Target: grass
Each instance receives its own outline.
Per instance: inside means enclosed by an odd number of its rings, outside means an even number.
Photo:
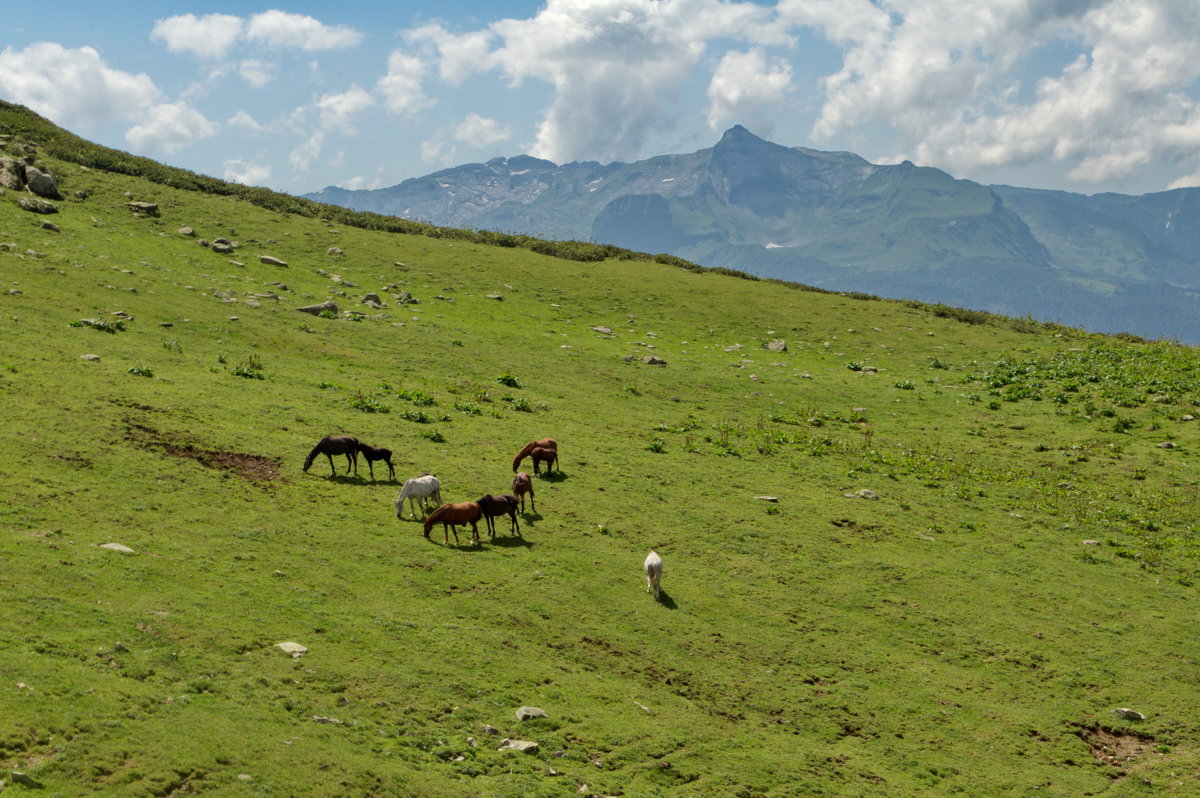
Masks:
[[[919,305],[838,296],[649,261],[570,261],[515,247],[360,229],[43,157],[67,194],[53,232],[0,195],[0,247],[3,441],[9,466],[0,471],[0,674],[0,768],[30,773],[49,795],[340,794],[472,796],[1189,795],[1200,777],[1200,689],[1190,619],[1197,600],[1197,414],[1200,359],[1192,348],[977,318]],[[344,431],[393,450],[399,479],[433,471],[448,502],[508,491],[511,455],[529,439],[558,438],[563,472],[535,482],[538,510],[522,515],[522,535],[456,548],[394,513],[395,484],[299,464],[320,436]],[[357,294],[395,283],[421,301],[349,317],[309,317],[295,309],[329,298],[357,310]],[[646,595],[639,565],[651,547],[666,561],[661,603]],[[240,244],[224,257],[176,233],[181,225]],[[360,288],[346,289],[321,274],[333,244],[345,250],[337,271]],[[72,325],[82,318],[122,320],[120,335]],[[160,217],[133,216],[126,195],[160,204]],[[503,737],[538,741],[536,754],[497,750]],[[549,718],[517,722],[520,705],[542,706]],[[651,347],[667,367],[624,360]],[[297,659],[274,646],[287,640],[309,648]],[[1145,712],[1141,723],[1113,715],[1117,706]],[[771,338],[787,339],[787,353],[761,349]],[[259,263],[258,253],[282,257],[288,269]]]

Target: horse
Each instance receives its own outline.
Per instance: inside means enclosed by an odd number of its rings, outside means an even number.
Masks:
[[[402,518],[403,500],[408,499],[410,503],[410,513],[415,521],[415,505],[419,499],[423,512],[426,511],[427,499],[431,497],[437,502],[441,504],[440,484],[437,478],[427,473],[417,477],[411,478],[406,481],[394,502],[398,519]]]
[[[516,514],[518,503],[517,497],[509,494],[502,495],[485,495],[474,502],[479,506],[485,520],[491,539],[495,538],[495,518],[502,515],[508,515],[510,519],[510,531],[514,531],[519,536],[520,532]]]
[[[395,473],[392,461],[392,454],[391,450],[384,448],[377,448],[364,443],[358,442],[357,453],[361,454],[368,463],[370,471],[371,478],[374,482],[373,471],[373,461],[381,460],[385,461],[389,469],[389,479],[395,482]]]
[[[551,449],[557,453],[557,445],[556,440],[549,438],[533,441],[525,445],[522,449],[516,456],[513,461],[512,469],[514,473],[517,471],[521,461],[527,456],[531,455],[534,449],[539,448]]]
[[[657,601],[660,597],[661,587],[660,587],[663,570],[663,563],[661,557],[652,549],[644,561],[644,570],[647,583],[647,592],[651,592]]]
[[[531,507],[536,513],[536,505],[534,499],[534,491],[531,477],[525,472],[520,472],[513,477],[512,484],[513,493],[519,498],[521,505],[521,511],[524,512],[524,496],[527,492],[530,496]]]
[[[319,454],[324,454],[328,457],[331,469],[331,477],[337,475],[332,460],[333,455],[346,455],[348,463],[346,472],[349,473],[353,464],[354,471],[357,475],[357,453],[359,446],[357,439],[348,435],[328,435],[323,437],[308,455],[304,462],[302,470],[307,472],[315,459]]]
[[[469,523],[472,528],[472,543],[479,543],[479,537],[477,527],[477,521],[483,516],[480,506],[474,502],[463,502],[458,504],[450,503],[444,504],[432,512],[424,521],[424,537],[429,538],[433,524],[441,522],[444,528],[445,542],[448,543],[448,534],[447,529],[453,531],[457,545],[459,541],[457,534],[457,526]]]
[[[531,450],[530,455],[533,463],[535,476],[540,474],[540,463],[547,463],[547,473],[551,473],[552,467],[558,462],[558,454],[556,449],[545,447],[537,447]]]

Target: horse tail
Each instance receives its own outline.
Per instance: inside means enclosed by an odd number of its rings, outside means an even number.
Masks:
[[[321,453],[322,446],[319,442],[311,451],[305,459],[302,469],[305,473],[308,471],[316,457]]]

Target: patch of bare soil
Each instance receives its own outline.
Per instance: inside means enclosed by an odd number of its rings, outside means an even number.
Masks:
[[[190,443],[165,440],[155,429],[127,420],[126,438],[132,442],[143,447],[160,451],[173,456],[189,458],[207,467],[232,473],[252,481],[270,481],[282,479],[283,462],[278,459],[260,455],[204,449]]]
[[[1151,748],[1154,742],[1152,737],[1134,732],[1100,726],[1080,726],[1076,733],[1089,747],[1092,756],[1098,764],[1112,766],[1121,770],[1120,777],[1126,775],[1125,771],[1136,764]]]

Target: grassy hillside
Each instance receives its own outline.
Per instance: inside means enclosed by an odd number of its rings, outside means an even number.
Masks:
[[[47,795],[777,796],[1016,795],[1190,795],[1200,779],[1200,689],[1192,621],[1197,601],[1197,351],[1185,347],[1105,338],[937,307],[863,300],[626,259],[586,263],[466,241],[362,229],[58,160],[40,153],[68,197],[50,221],[17,208],[15,191],[0,196],[0,395],[6,467],[0,471],[0,776],[15,795],[29,778]],[[400,478],[433,471],[450,502],[508,490],[511,456],[531,438],[558,438],[563,472],[537,481],[537,510],[522,515],[522,535],[457,546],[394,514],[395,482],[300,464],[321,435],[344,432],[393,449]],[[647,596],[639,565],[653,546],[665,559],[662,601]],[[331,297],[343,312],[328,319],[296,310]],[[505,738],[538,742],[536,753],[497,750]],[[198,237],[239,242],[226,256],[197,244]],[[158,217],[131,213],[129,200],[159,203]],[[548,718],[517,721],[521,705],[543,707]],[[376,311],[358,302],[370,290],[388,304]],[[296,658],[275,646],[288,640],[308,647]],[[1141,722],[1113,714],[1121,706],[1146,714]]]

